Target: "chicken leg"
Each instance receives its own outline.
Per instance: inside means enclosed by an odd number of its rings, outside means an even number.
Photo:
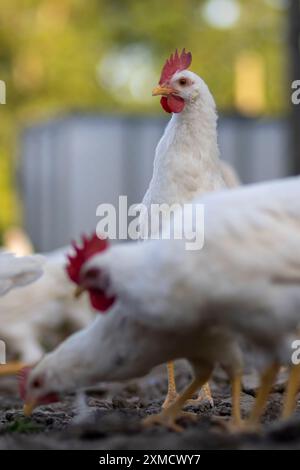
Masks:
[[[232,378],[231,382],[232,392],[231,390],[232,398],[232,424],[235,428],[239,428],[242,426],[241,409],[240,403],[241,397],[241,375],[239,374]]]
[[[167,363],[168,379],[168,390],[167,395],[163,404],[161,408],[167,408],[177,399],[179,395],[176,390],[175,371],[174,363],[172,362]],[[213,406],[213,399],[211,393],[209,384],[205,383],[201,389],[197,398],[193,399],[187,400],[186,405],[198,405],[204,401],[207,400],[212,408]]]
[[[241,431],[244,427],[244,423],[241,417],[241,400],[242,378],[242,373],[235,373],[234,375],[230,375],[231,379],[231,386],[232,408],[232,415],[230,421],[224,421],[224,418],[219,416],[214,418],[217,424],[227,431],[232,432]]]
[[[0,365],[0,377],[3,376],[8,376],[17,374],[22,369],[25,367],[25,364],[21,362],[15,361],[17,362],[11,362],[7,364]]]
[[[296,397],[299,390],[300,382],[300,365],[293,365],[290,373],[283,406],[282,417],[284,419],[288,419],[291,415],[295,409],[296,405]]]
[[[202,386],[197,398],[193,399],[187,400],[186,405],[199,405],[205,401],[209,402],[210,407],[213,408],[214,404],[213,398],[212,396],[210,387],[208,382]]]
[[[188,399],[202,386],[207,382],[212,372],[212,367],[206,368],[208,367],[202,369],[201,373],[198,372],[196,377],[184,391],[178,397],[168,408],[164,408],[159,414],[153,415],[145,418],[143,422],[144,426],[149,426],[157,424],[166,426],[166,427],[178,432],[182,431],[182,427],[175,422],[181,417],[187,417],[191,419],[196,419],[196,415],[192,413],[183,412],[182,408]]]
[[[163,409],[167,408],[172,404],[173,404],[178,397],[179,396],[176,389],[175,372],[175,367],[173,362],[169,362],[167,363],[168,383],[168,388],[167,395],[164,402],[162,406]]]
[[[249,418],[246,423],[246,426],[253,427],[257,426],[262,415],[269,395],[273,384],[280,369],[280,365],[278,363],[274,363],[269,367],[265,371],[261,376],[261,384],[257,394],[256,399]]]

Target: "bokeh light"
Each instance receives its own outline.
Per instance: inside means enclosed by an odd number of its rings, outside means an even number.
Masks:
[[[235,0],[208,0],[203,8],[203,15],[205,19],[211,26],[222,29],[225,29],[233,27],[236,24],[240,17],[240,7],[239,3]]]

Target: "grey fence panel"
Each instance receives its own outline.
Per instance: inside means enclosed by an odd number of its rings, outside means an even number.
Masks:
[[[125,177],[123,146],[123,132],[124,122],[120,120],[103,120],[103,121],[87,120],[84,125],[77,121],[74,125],[70,134],[70,145],[68,157],[68,167],[70,171],[68,177],[69,184],[68,205],[70,209],[70,217],[69,232],[77,236],[83,231],[89,232],[96,227],[96,208],[101,203],[110,203],[116,206],[118,202],[118,196],[126,191],[124,187]]]
[[[241,178],[244,183],[250,183],[278,178],[286,176],[290,174],[290,158],[288,148],[288,129],[286,120],[250,120],[234,118],[224,118],[220,120],[219,131],[219,139],[221,156],[235,167]]]
[[[95,229],[97,221],[96,208],[101,203],[110,203],[117,207],[119,195],[128,195],[128,204],[140,202],[151,178],[155,148],[165,126],[166,120],[157,118],[146,118],[91,116],[82,116],[78,115],[56,120],[25,130],[22,135],[21,144],[21,163],[20,170],[22,185],[22,198],[24,209],[24,224],[36,248],[42,251],[58,248],[84,232],[88,233]],[[219,124],[219,143],[222,157],[236,168],[242,179],[246,183],[286,176],[290,171],[290,162],[288,156],[288,130],[286,122],[282,120],[248,120],[222,117]]]
[[[125,174],[126,182],[126,188],[125,193],[128,197],[128,203],[131,204],[141,202],[152,175],[153,169],[153,160],[156,146],[163,132],[165,124],[165,120],[155,119],[130,119],[127,124],[124,142],[124,160],[126,163],[126,170]]]

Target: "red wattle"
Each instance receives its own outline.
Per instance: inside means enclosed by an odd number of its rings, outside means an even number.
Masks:
[[[183,98],[180,97],[172,94],[167,97],[168,105],[172,112],[175,113],[179,113],[184,109],[185,103],[183,99]]]
[[[161,105],[166,112],[171,113],[177,113],[181,112],[184,108],[185,104],[184,100],[180,97],[175,95],[169,95],[168,97],[164,96],[162,97],[160,101]]]
[[[45,405],[53,403],[60,401],[60,396],[55,393],[49,393],[49,394],[42,397],[39,401],[39,405]]]
[[[105,311],[109,310],[115,301],[115,297],[107,297],[102,291],[95,289],[89,289],[89,291],[90,301],[94,309],[95,309],[101,312],[105,312]]]
[[[172,112],[168,104],[167,97],[163,96],[160,101],[162,108],[168,113],[172,113]]]

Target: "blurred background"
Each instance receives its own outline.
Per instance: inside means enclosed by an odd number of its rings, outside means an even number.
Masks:
[[[6,83],[6,104],[0,104],[0,241],[21,254],[32,249],[47,251],[62,246],[83,231],[93,230],[97,224],[96,207],[103,202],[117,203],[119,194],[128,194],[129,203],[140,202],[150,180],[155,147],[169,117],[161,109],[158,98],[151,98],[151,91],[158,81],[163,63],[174,49],[184,47],[193,53],[192,70],[202,76],[209,86],[216,100],[220,115],[219,138],[222,157],[235,166],[244,183],[269,179],[298,173],[300,169],[300,106],[291,105],[291,82],[300,78],[300,11],[299,0],[1,0],[0,11],[0,79]]]

